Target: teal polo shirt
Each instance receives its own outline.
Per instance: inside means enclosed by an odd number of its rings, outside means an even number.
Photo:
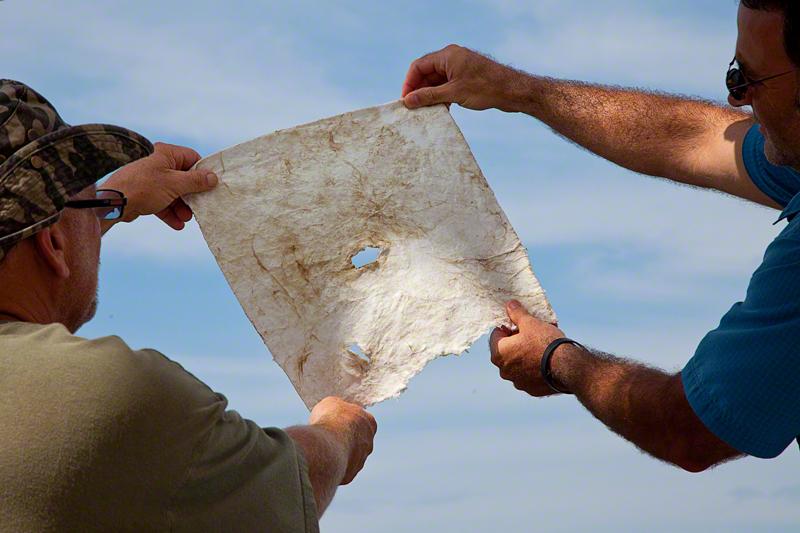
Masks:
[[[735,449],[750,455],[763,458],[777,457],[800,433],[800,217],[795,216],[800,210],[800,173],[788,167],[777,167],[768,162],[764,153],[764,139],[755,125],[747,134],[743,146],[744,163],[753,182],[761,190],[784,208],[777,222],[788,219],[788,223],[767,249],[762,262],[751,278],[744,301],[734,304],[721,320],[719,326],[705,336],[681,374],[686,396],[693,410],[709,430]]]

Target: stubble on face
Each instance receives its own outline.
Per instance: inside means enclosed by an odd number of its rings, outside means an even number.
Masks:
[[[64,292],[64,312],[65,324],[72,333],[94,317],[98,304],[98,285],[100,256],[100,231],[99,220],[91,209],[83,210],[66,210],[60,222],[64,224],[69,239],[70,251],[68,257],[70,273]],[[81,199],[94,197],[94,190],[92,186],[91,192],[77,197]]]
[[[764,125],[761,130],[765,138],[764,152],[767,159],[771,164],[778,166],[788,166],[800,171],[800,77],[795,76],[797,89],[791,102],[782,110],[771,109],[771,114],[777,118],[770,120],[768,125]]]
[[[800,107],[797,102],[800,95],[800,76],[796,72],[754,85],[750,89],[749,104],[765,138],[764,153],[770,163],[780,166],[791,166],[800,170]],[[797,68],[786,53],[784,46],[784,17],[780,12],[749,9],[740,4],[738,20],[737,58],[742,66],[748,66],[745,73],[752,79],[759,79]]]
[[[87,306],[85,307],[83,315],[78,319],[75,331],[83,325],[91,320],[95,316],[99,302],[99,270],[100,262],[98,260],[94,278],[94,293],[88,292],[93,295]]]

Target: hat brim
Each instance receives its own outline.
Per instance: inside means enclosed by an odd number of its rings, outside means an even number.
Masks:
[[[149,140],[137,133],[122,127],[103,124],[89,124],[63,128],[38,138],[16,152],[0,165],[0,219],[2,223],[0,238],[4,235],[18,234],[26,228],[36,226],[39,230],[43,222],[62,210],[67,199],[108,174],[129,163],[153,153],[153,146]],[[13,242],[3,241],[1,248],[7,250]]]

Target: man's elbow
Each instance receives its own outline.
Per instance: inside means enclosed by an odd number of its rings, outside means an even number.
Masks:
[[[687,472],[692,473],[701,473],[715,466],[719,461],[708,460],[704,460],[689,458],[683,458],[675,461],[673,464]]]
[[[704,442],[705,445],[690,445],[676,453],[670,462],[676,466],[690,473],[698,473],[703,472],[729,460],[741,457],[741,453],[718,440],[715,436],[711,442]]]

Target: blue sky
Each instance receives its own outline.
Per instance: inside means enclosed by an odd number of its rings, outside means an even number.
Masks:
[[[397,98],[407,66],[415,57],[453,42],[479,49],[515,66],[537,73],[724,99],[723,74],[734,50],[736,1],[700,1],[470,0],[462,2],[116,2],[9,0],[0,3],[4,76],[25,81],[49,97],[69,123],[110,122],[134,128],[152,139],[187,144],[206,154],[274,130]],[[438,359],[413,381],[404,396],[372,408],[380,423],[375,452],[357,482],[342,489],[322,522],[323,531],[790,531],[800,522],[800,486],[792,473],[800,464],[796,445],[775,460],[745,459],[700,475],[689,475],[648,458],[604,428],[571,398],[535,400],[498,379],[483,338],[464,356]],[[743,293],[766,245],[781,228],[770,225],[778,213],[717,194],[677,186],[621,170],[567,143],[529,117],[491,112],[474,113],[453,107],[453,113],[500,202],[528,248],[532,262],[567,334],[592,346],[674,370],[682,368],[701,338]],[[153,220],[115,228],[103,244],[99,314],[81,333],[87,336],[119,334],[134,347],[156,347],[226,395],[234,409],[265,426],[304,422],[306,410],[239,307],[195,226],[176,234]]]

